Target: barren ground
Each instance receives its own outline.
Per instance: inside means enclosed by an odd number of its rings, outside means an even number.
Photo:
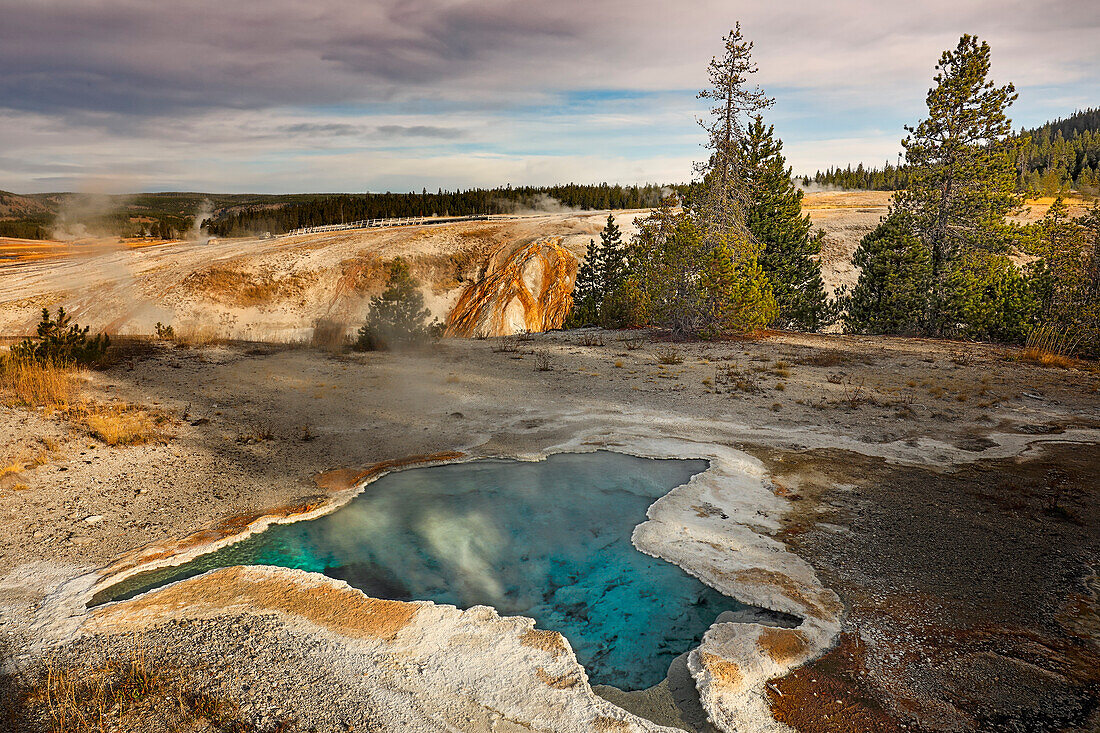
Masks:
[[[713,440],[762,459],[773,473],[775,491],[793,500],[781,538],[812,564],[849,607],[839,650],[777,684],[776,715],[803,730],[836,730],[814,711],[852,721],[852,730],[893,730],[900,726],[989,730],[993,720],[1008,730],[1086,730],[1096,711],[1098,666],[1096,568],[1100,566],[1100,525],[1096,508],[1100,378],[1094,373],[1036,367],[1011,361],[997,348],[919,340],[777,335],[758,342],[672,345],[620,341],[638,334],[574,332],[544,334],[502,353],[499,340],[446,340],[428,353],[331,356],[304,349],[246,344],[200,349],[164,346],[87,378],[90,397],[155,406],[173,416],[173,438],[160,444],[110,449],[56,416],[0,407],[0,443],[9,452],[54,440],[47,464],[2,480],[0,575],[12,573],[0,586],[7,633],[32,634],[22,623],[53,580],[101,565],[151,541],[187,536],[231,516],[284,507],[316,492],[318,473],[397,457],[481,447],[501,455],[522,454],[562,440],[567,424],[622,412],[713,425]],[[739,385],[712,387],[728,366],[743,372]],[[552,371],[534,371],[533,349],[550,354]],[[267,648],[295,676],[293,646],[281,653]],[[682,364],[658,364],[668,348],[678,349]],[[187,629],[186,634],[214,633],[210,624]],[[267,705],[234,690],[248,705]]]
[[[175,244],[87,255],[57,254],[0,266],[0,333],[9,337],[30,328],[43,304],[72,306],[81,321],[145,334],[158,319],[198,329],[213,320],[218,335],[253,338],[191,347],[164,342],[132,342],[114,367],[80,375],[84,397],[104,404],[137,405],[164,415],[166,438],[142,446],[110,447],[61,414],[0,404],[0,639],[26,662],[43,632],[33,624],[57,585],[151,544],[240,528],[240,518],[310,506],[340,468],[354,472],[383,460],[456,452],[528,457],[601,425],[640,425],[739,450],[761,462],[784,509],[779,525],[764,531],[805,559],[845,604],[844,629],[831,652],[773,683],[767,694],[775,717],[800,731],[853,730],[1091,731],[1100,728],[1100,447],[1100,373],[1086,364],[1072,370],[1035,366],[998,347],[916,339],[780,334],[742,343],[670,343],[649,332],[556,331],[523,339],[445,339],[428,350],[404,353],[334,354],[278,341],[304,341],[318,317],[354,321],[379,282],[379,260],[404,253],[431,285],[434,307],[444,310],[497,244],[553,234],[578,250],[601,228],[604,215],[536,218],[506,225],[465,224],[448,229],[316,235],[312,238]],[[365,702],[380,683],[369,675],[353,685],[340,671],[352,663],[278,619],[247,615],[165,623],[142,642],[161,665],[186,670],[203,693],[230,700],[260,731],[294,718],[306,730],[394,730],[407,728]],[[806,209],[829,234],[826,264],[830,286],[845,282],[844,256],[885,211],[884,194],[810,198]],[[668,685],[648,693],[603,693],[614,702],[664,724],[693,728],[701,709],[671,676]],[[451,723],[453,730],[519,730],[487,717]],[[68,649],[69,659],[96,659],[105,642],[93,638]],[[171,729],[150,717],[149,730]]]

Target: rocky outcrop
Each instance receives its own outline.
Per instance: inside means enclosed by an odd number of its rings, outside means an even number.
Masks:
[[[561,327],[572,306],[572,292],[579,260],[563,243],[562,237],[537,239],[498,251],[489,259],[491,263],[485,275],[465,289],[448,318],[446,335],[467,337],[509,335],[521,332],[540,332]]]

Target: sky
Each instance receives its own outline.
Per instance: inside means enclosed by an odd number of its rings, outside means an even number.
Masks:
[[[721,50],[722,36],[739,20],[759,68],[754,80],[777,102],[766,113],[796,174],[838,164],[896,162],[904,125],[919,122],[937,59],[965,33],[976,34],[992,46],[992,79],[1016,84],[1020,97],[1010,113],[1017,127],[1032,126],[1100,103],[1100,0],[773,0],[764,3],[739,0],[205,0],[0,0],[0,189],[24,193],[54,191],[350,192],[607,182],[627,184],[689,181],[693,162],[705,158],[698,118],[707,108],[695,95],[706,83],[706,63]]]

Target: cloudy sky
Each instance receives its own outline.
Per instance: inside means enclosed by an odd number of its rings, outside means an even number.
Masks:
[[[724,33],[738,20],[754,43],[760,83],[777,102],[768,114],[797,173],[838,163],[896,161],[903,124],[918,121],[937,58],[967,31],[992,44],[994,80],[1015,82],[1021,95],[1012,113],[1017,125],[1032,125],[1100,102],[1100,0],[774,0],[764,2],[733,0],[192,0],[0,0],[0,189],[28,192],[67,190],[112,191],[194,190],[228,192],[377,191],[577,182],[668,182],[688,179],[692,161],[701,158],[697,92]]]

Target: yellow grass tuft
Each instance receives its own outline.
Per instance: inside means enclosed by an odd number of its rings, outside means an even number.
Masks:
[[[143,410],[123,408],[109,408],[90,413],[84,419],[85,424],[94,437],[111,446],[126,446],[143,444],[165,438],[156,419]]]
[[[177,328],[173,339],[177,345],[193,348],[200,348],[216,344],[225,340],[216,328],[207,325],[195,324],[188,324]]]
[[[18,474],[26,469],[26,465],[20,460],[16,460],[6,466],[0,467],[0,479],[10,475]]]
[[[1035,329],[1029,334],[1024,348],[1017,353],[1016,360],[1043,366],[1071,369],[1078,366],[1079,362],[1070,355],[1076,351],[1081,337],[1068,328],[1061,328],[1055,325],[1047,325]]]
[[[0,390],[3,394],[4,401],[10,404],[34,407],[43,407],[49,410],[65,410],[76,400],[78,392],[74,378],[77,370],[72,366],[64,364],[47,363],[43,364],[30,360],[18,359],[6,354],[0,360]]]

